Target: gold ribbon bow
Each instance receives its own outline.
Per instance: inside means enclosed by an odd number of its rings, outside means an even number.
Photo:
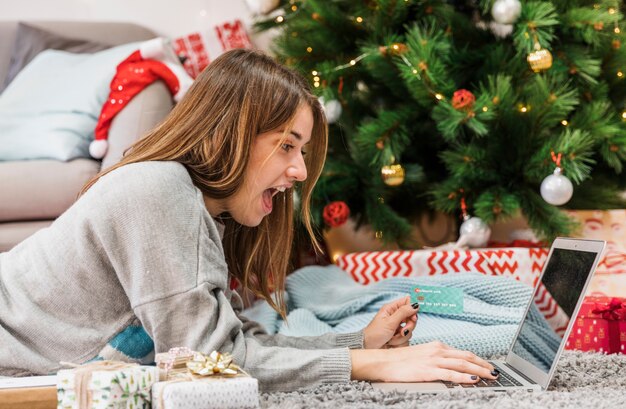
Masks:
[[[249,376],[246,372],[233,362],[233,358],[232,355],[227,353],[223,354],[213,350],[211,354],[207,355],[200,353],[194,354],[194,358],[186,364],[188,369],[193,375],[202,376],[221,376],[228,377],[235,376],[242,374]]]

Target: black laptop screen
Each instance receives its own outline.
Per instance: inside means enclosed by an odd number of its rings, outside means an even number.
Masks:
[[[596,257],[596,252],[579,251],[555,248],[549,260],[541,281],[535,292],[531,306],[525,318],[519,334],[513,346],[513,352],[533,364],[544,372],[548,373],[553,365],[565,331],[591,271]]]

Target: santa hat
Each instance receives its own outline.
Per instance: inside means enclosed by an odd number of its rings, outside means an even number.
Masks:
[[[110,92],[108,100],[103,105],[95,131],[95,138],[89,146],[90,155],[97,159],[104,158],[108,148],[108,133],[113,119],[129,102],[135,96],[149,85],[158,80],[162,80],[170,91],[175,101],[179,101],[194,81],[187,73],[169,42],[162,38],[157,38],[141,44],[140,49],[134,52],[117,66],[117,71],[110,85]]]

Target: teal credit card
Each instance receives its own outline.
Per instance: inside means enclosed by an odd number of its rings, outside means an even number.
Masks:
[[[464,295],[463,290],[456,288],[429,286],[414,286],[411,290],[411,303],[418,302],[420,307],[418,313],[423,312],[442,314],[462,314],[464,309]]]

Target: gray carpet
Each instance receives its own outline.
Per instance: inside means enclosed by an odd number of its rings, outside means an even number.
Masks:
[[[261,408],[328,408],[337,409],[360,408],[412,408],[421,407],[430,409],[451,408],[495,408],[499,409],[522,408],[534,409],[541,408],[590,408],[597,409],[606,408],[617,409],[626,407],[626,355],[606,355],[567,351],[561,357],[557,371],[548,390],[535,395],[524,391],[507,392],[467,393],[459,392],[431,395],[410,393],[385,392],[373,390],[367,382],[353,382],[346,384],[326,385],[314,389],[297,392],[265,394],[261,395]]]

